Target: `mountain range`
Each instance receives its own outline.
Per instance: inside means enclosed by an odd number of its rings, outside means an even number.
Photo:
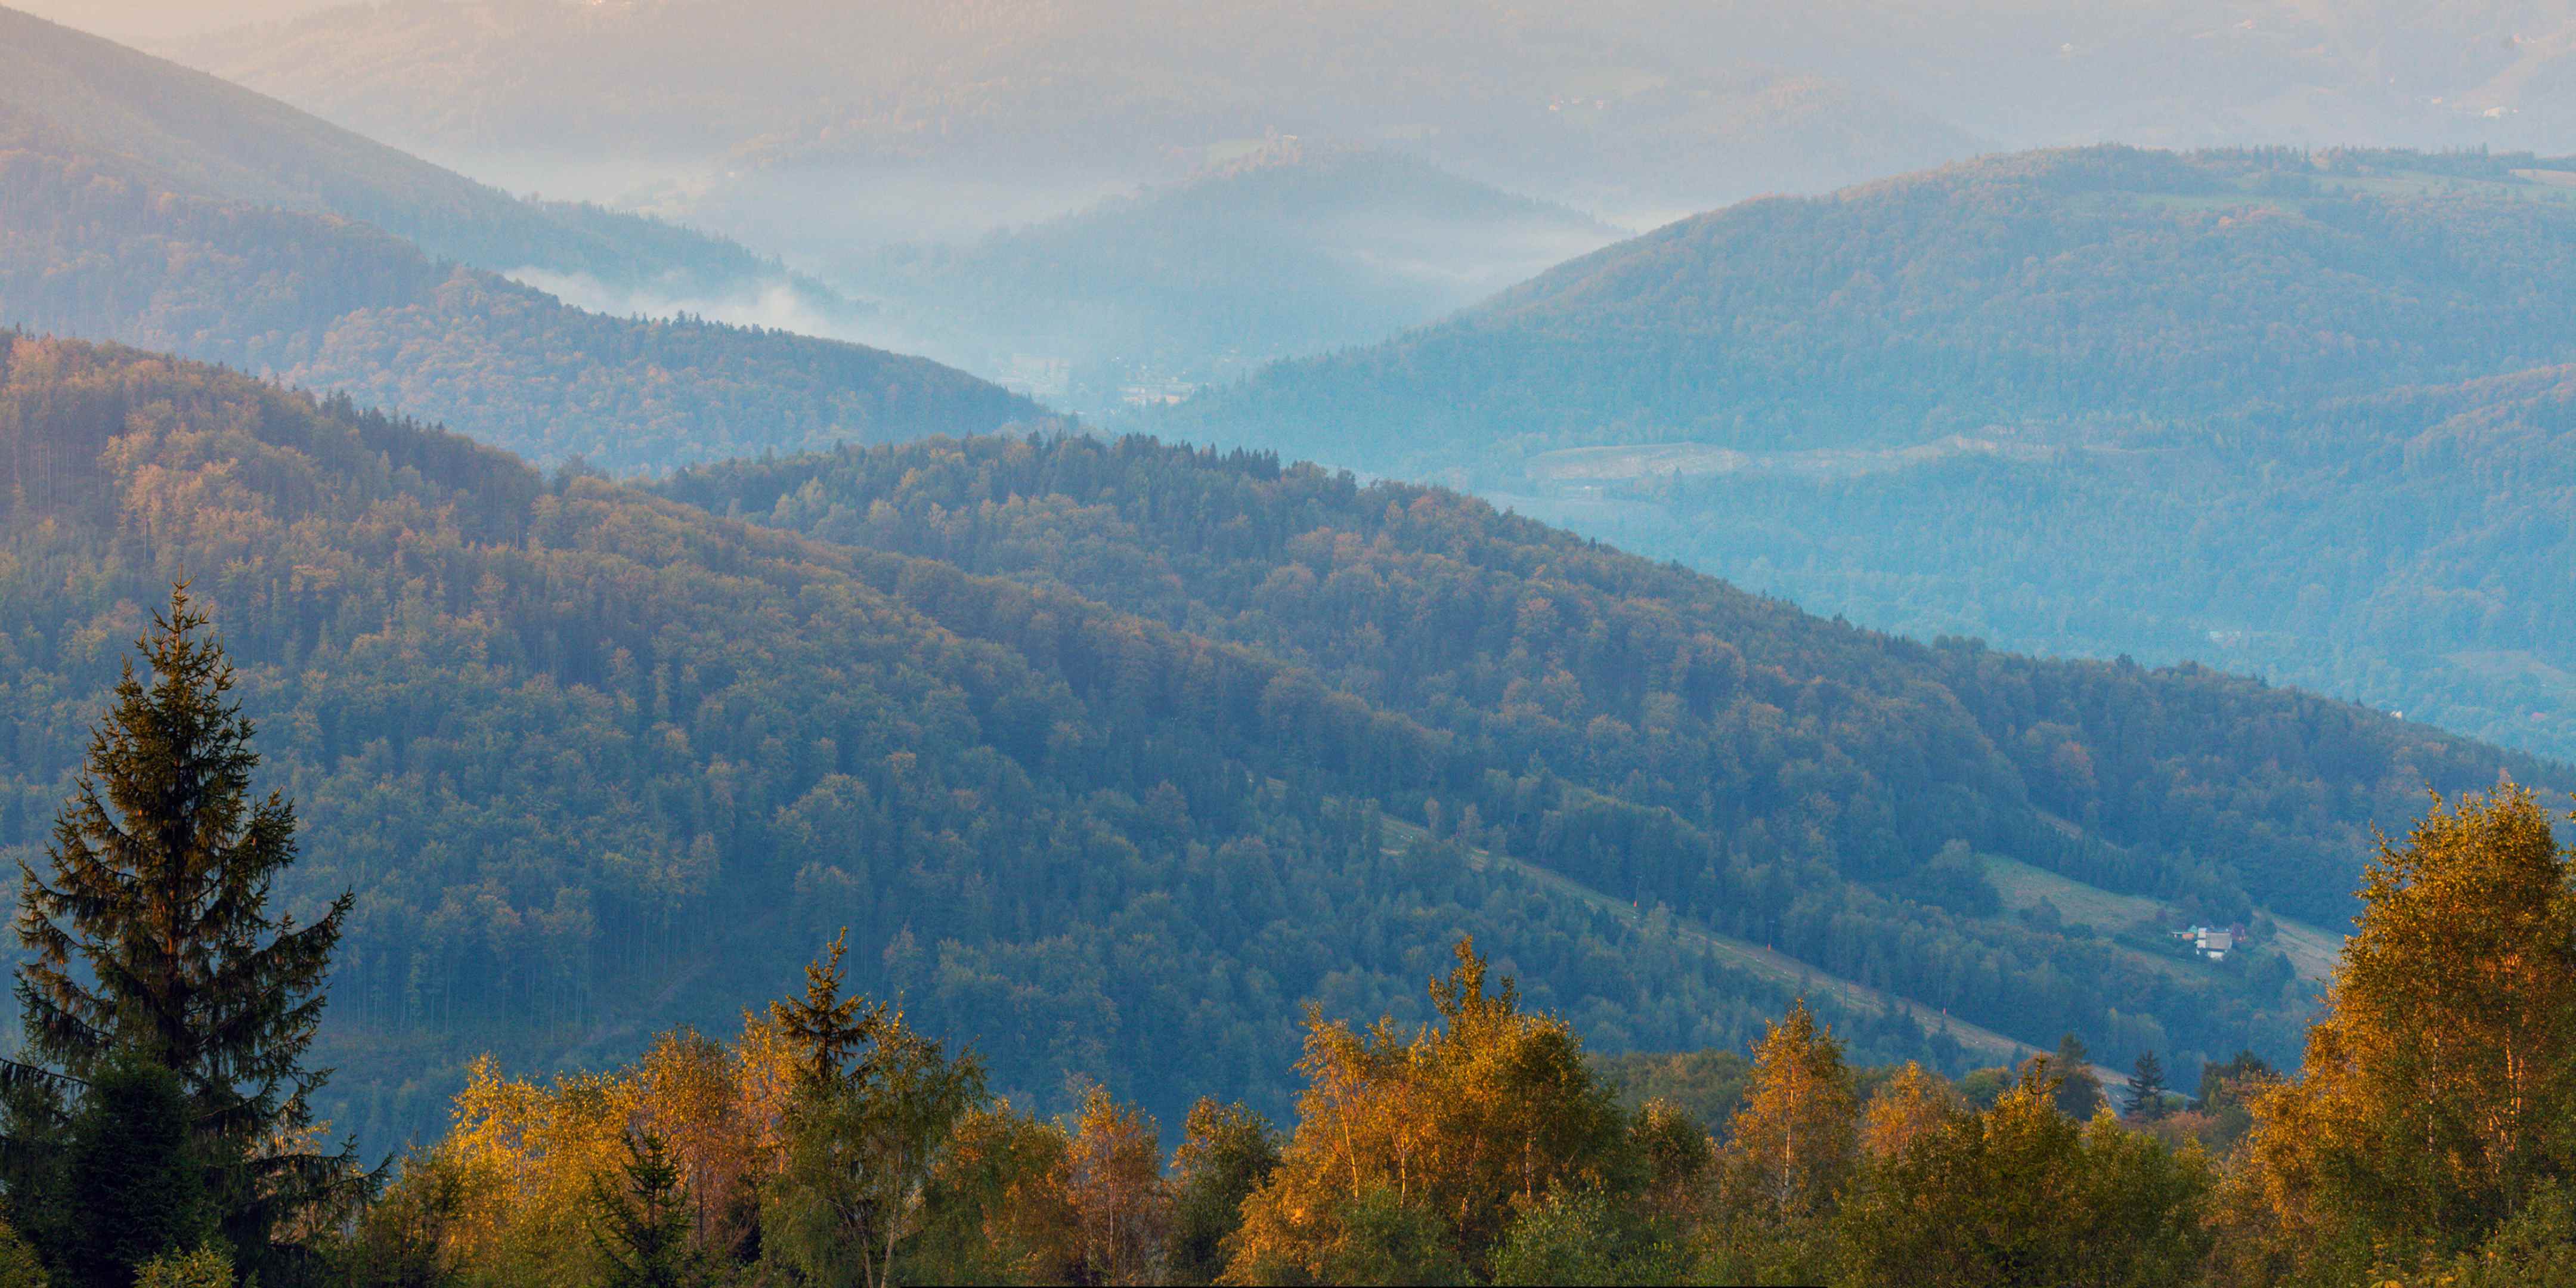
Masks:
[[[1710,5],[1681,0],[1440,0],[1190,5],[1167,0],[855,8],[812,0],[439,1],[342,5],[288,21],[172,40],[164,51],[341,123],[477,172],[482,165],[596,186],[590,197],[649,190],[710,213],[783,199],[828,222],[848,212],[797,195],[809,174],[966,171],[1039,185],[1072,175],[1166,181],[1229,142],[1276,132],[1404,148],[1472,177],[1581,206],[1629,214],[1702,209],[1766,192],[1815,192],[1988,151],[2113,141],[2176,147],[2261,144],[2537,148],[2566,137],[2576,20],[2557,0],[2438,5],[2417,0],[2179,0],[2082,7],[2028,0],[1926,5],[1913,0],[1837,0],[1805,5]],[[933,218],[971,217],[975,203],[962,186]],[[835,189],[867,204],[867,184]]]
[[[1457,0],[1390,6],[1353,0],[1201,6],[1162,0],[1029,5],[976,2],[923,10],[791,0],[658,0],[596,5],[473,2],[339,7],[287,22],[173,42],[165,52],[369,134],[473,170],[543,157],[629,157],[608,183],[672,187],[674,199],[717,220],[745,194],[793,194],[804,172],[982,174],[1033,184],[1072,174],[1164,182],[1209,159],[1209,149],[1277,133],[1401,147],[1475,178],[1582,204],[1675,209],[1787,186],[1823,187],[1967,154],[1978,140],[1854,80],[1723,49],[1674,50],[1615,8]],[[805,208],[827,222],[848,216],[818,203]]]

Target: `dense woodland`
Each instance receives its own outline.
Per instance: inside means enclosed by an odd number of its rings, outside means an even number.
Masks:
[[[2105,1051],[2156,1048],[2183,1066],[2249,1045],[2283,1061],[2308,993],[2268,948],[2215,964],[2141,960],[2115,929],[2000,915],[1971,863],[1927,887],[1913,871],[1957,842],[2169,901],[2177,916],[2345,915],[2348,855],[2435,786],[2557,781],[2559,771],[2341,705],[2200,672],[2060,664],[1872,636],[1499,514],[1468,498],[1132,441],[979,439],[687,475],[675,494],[786,521],[804,496],[832,541],[766,531],[573,473],[552,477],[452,436],[132,351],[20,338],[6,370],[5,769],[0,845],[38,844],[78,760],[81,726],[158,587],[190,575],[238,661],[271,778],[298,802],[310,839],[286,898],[357,891],[323,1045],[342,1071],[328,1116],[384,1146],[424,1131],[471,1049],[538,1066],[613,1058],[676,1019],[716,1029],[811,941],[850,926],[857,985],[910,1000],[923,1026],[977,1040],[1000,1088],[1036,1105],[1083,1071],[1170,1118],[1201,1092],[1281,1110],[1298,1001],[1420,1018],[1411,987],[1457,932],[1491,943],[1532,999],[1576,1019],[1607,1050],[1740,1044],[1797,991],[1720,951],[1728,935],[2044,1046],[2071,1029]],[[1859,1055],[1962,1069],[1976,1059],[1933,1024],[1819,996]],[[829,491],[916,482],[847,511],[884,527],[838,533]]]
[[[2109,1099],[2081,1041],[1951,1082],[1921,1067],[1854,1068],[1836,1032],[1796,1001],[1749,1050],[1596,1062],[1563,1015],[1533,1005],[1466,937],[1428,983],[1426,1023],[1306,1011],[1295,1108],[1283,1127],[1243,1103],[1198,1097],[1165,1155],[1161,1119],[1078,1074],[1052,1117],[995,1095],[978,1052],[924,1034],[903,1007],[851,991],[844,930],[806,967],[803,991],[742,1013],[738,1040],[668,1029],[624,1066],[532,1080],[478,1058],[441,1137],[373,1170],[324,1144],[306,1098],[333,1075],[306,1060],[354,891],[309,920],[277,915],[272,892],[303,841],[294,806],[252,786],[261,759],[228,656],[184,585],[137,638],[41,857],[21,864],[17,997],[29,1020],[28,1062],[0,1065],[0,1276],[15,1288],[570,1285],[636,1288],[901,1284],[1454,1284],[1833,1283],[1840,1288],[2353,1284],[2546,1287],[2576,1282],[2565,1115],[2576,1108],[2576,859],[2535,794],[2509,783],[2432,804],[2402,840],[2379,839],[2298,1076],[2286,1078],[2249,1053],[2202,1067],[2191,1096],[2145,1051]]]

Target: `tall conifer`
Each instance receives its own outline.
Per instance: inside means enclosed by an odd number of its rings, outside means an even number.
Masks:
[[[297,857],[292,806],[278,793],[252,802],[253,727],[231,697],[235,672],[181,584],[138,646],[151,672],[147,682],[128,659],[106,719],[96,728],[78,788],[56,820],[46,876],[23,862],[17,934],[33,958],[19,968],[16,989],[32,1053],[73,1080],[89,1080],[120,1058],[168,1069],[183,1087],[203,1154],[218,1171],[211,1187],[229,1234],[247,1250],[265,1244],[271,1225],[354,1176],[349,1155],[319,1156],[296,1143],[312,1128],[308,1096],[329,1074],[303,1064],[324,1003],[322,988],[352,897],[345,892],[310,926],[269,909],[273,882]]]
[[[806,966],[807,985],[804,998],[772,1003],[773,1019],[804,1053],[803,1072],[810,1086],[827,1088],[847,1072],[846,1066],[861,1047],[874,1042],[887,1028],[887,1008],[857,994],[844,995],[846,927],[826,948],[826,956]]]
[[[2151,1050],[2139,1055],[2125,1089],[2126,1108],[2131,1117],[2151,1121],[2164,1116],[2165,1076],[2160,1062]]]

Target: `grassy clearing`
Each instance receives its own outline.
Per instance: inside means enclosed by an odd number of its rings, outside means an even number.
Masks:
[[[2107,933],[2148,920],[2162,927],[2170,919],[2158,900],[2108,891],[2006,857],[1984,855],[1985,871],[2008,907],[2016,911],[2037,905],[2043,899],[2055,906],[2067,922],[2082,922]],[[2281,952],[2302,979],[2322,980],[2330,973],[2340,953],[2342,934],[2266,912],[2278,929],[2273,942],[2264,946]],[[2176,976],[2192,970],[2189,963],[2121,947],[2123,955]]]

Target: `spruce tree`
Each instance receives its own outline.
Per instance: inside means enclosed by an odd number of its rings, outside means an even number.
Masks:
[[[31,1053],[69,1081],[89,1081],[123,1060],[158,1066],[177,1077],[225,1233],[247,1254],[265,1247],[275,1223],[340,1191],[359,1177],[349,1154],[321,1155],[294,1146],[312,1127],[307,1097],[329,1074],[303,1064],[324,1004],[322,988],[352,897],[345,892],[310,926],[270,910],[273,882],[297,857],[295,814],[282,795],[251,799],[254,728],[231,697],[235,672],[181,583],[138,646],[151,674],[146,681],[128,658],[75,790],[56,820],[45,876],[23,861],[17,934],[32,958],[18,968],[16,990]],[[23,1117],[12,1135],[40,1135]]]
[[[824,1087],[836,1082],[846,1071],[844,1067],[861,1046],[872,1043],[886,1024],[886,1008],[856,994],[844,996],[846,928],[827,947],[825,957],[807,965],[805,997],[772,1004],[773,1019],[805,1053],[801,1069],[809,1087]]]
[[[2125,1089],[2126,1108],[2131,1117],[2151,1121],[2164,1116],[2165,1075],[2160,1062],[2151,1050],[2139,1055]]]
[[[604,1177],[591,1178],[592,1240],[605,1265],[608,1288],[686,1288],[702,1279],[690,1244],[691,1224],[685,1186],[663,1140],[650,1132],[629,1133],[624,1141],[627,1155],[614,1186]]]
[[[62,1221],[54,1241],[59,1270],[69,1288],[129,1288],[144,1264],[161,1255],[193,1251],[214,1233],[204,1174],[190,1127],[191,1108],[181,1081],[167,1069],[131,1058],[115,1061],[98,1072],[68,1133]]]

